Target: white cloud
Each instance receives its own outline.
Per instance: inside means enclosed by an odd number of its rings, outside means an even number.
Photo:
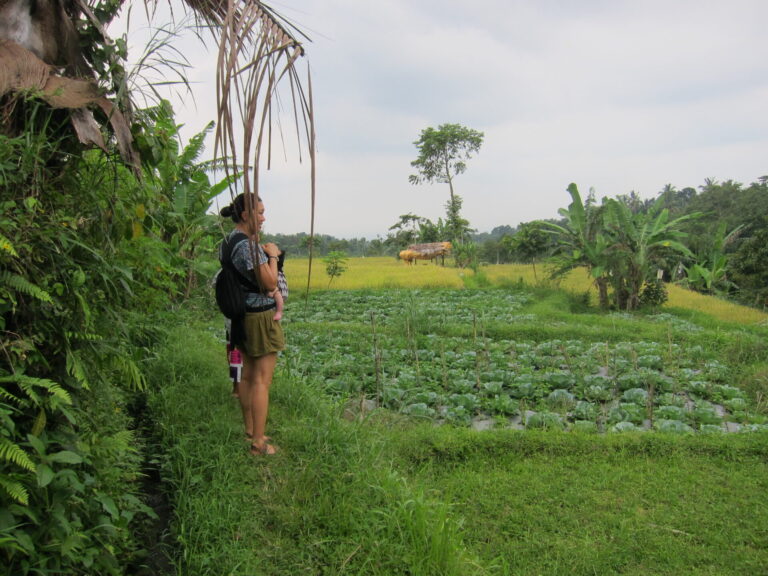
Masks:
[[[768,19],[768,4],[760,0],[666,0],[587,0],[576,2],[561,0],[479,0],[470,4],[457,0],[362,2],[358,0],[278,0],[271,4],[314,37],[306,49],[312,69],[318,127],[318,231],[340,237],[384,235],[401,214],[411,212],[436,220],[443,215],[447,191],[440,185],[413,187],[406,181],[416,154],[413,144],[422,129],[451,121],[486,132],[484,146],[456,181],[457,192],[464,198],[464,215],[482,232],[499,225],[552,217],[569,201],[565,188],[573,180],[585,191],[594,186],[598,195],[612,196],[634,190],[646,197],[655,196],[667,182],[679,188],[702,185],[705,178],[733,179],[747,184],[768,172],[768,72],[763,25]],[[275,232],[308,231],[309,196],[308,167],[296,165],[296,155],[290,152],[287,165],[280,157],[264,180],[266,198],[273,192],[277,200],[268,205],[268,228]],[[197,109],[177,106],[180,119],[196,133],[213,114],[213,54],[206,56],[199,47],[194,49],[195,79],[200,80]]]

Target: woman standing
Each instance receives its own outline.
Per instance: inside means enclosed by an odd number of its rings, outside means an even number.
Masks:
[[[223,208],[220,213],[223,217],[230,217],[236,225],[228,240],[239,231],[249,237],[240,241],[231,250],[231,261],[238,272],[252,284],[259,287],[259,291],[248,289],[246,295],[246,313],[244,323],[245,341],[237,344],[243,355],[242,377],[238,385],[238,394],[244,421],[246,434],[251,440],[251,453],[257,455],[274,454],[277,450],[265,433],[269,401],[269,393],[277,360],[277,353],[285,348],[284,335],[280,324],[274,320],[276,305],[275,299],[268,295],[277,289],[277,262],[279,251],[277,245],[270,243],[259,245],[258,240],[262,225],[265,220],[263,202],[253,194],[239,194],[230,205]],[[245,203],[250,200],[250,207]]]

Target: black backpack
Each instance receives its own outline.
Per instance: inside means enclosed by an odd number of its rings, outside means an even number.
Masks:
[[[260,292],[259,288],[251,281],[237,270],[232,263],[232,252],[239,242],[248,238],[243,232],[238,232],[223,240],[220,249],[220,260],[222,267],[216,275],[214,280],[215,296],[218,307],[224,316],[231,320],[241,320],[246,315],[246,295],[247,291]]]

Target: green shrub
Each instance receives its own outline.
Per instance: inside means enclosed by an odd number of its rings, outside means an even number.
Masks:
[[[639,297],[639,302],[641,307],[658,307],[667,302],[668,298],[668,293],[666,288],[661,280],[655,280],[644,284]]]

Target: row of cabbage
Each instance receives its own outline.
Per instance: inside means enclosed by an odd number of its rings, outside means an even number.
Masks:
[[[590,342],[556,339],[539,342],[489,338],[475,330],[471,336],[448,336],[444,334],[408,332],[408,326],[391,306],[396,299],[377,293],[390,324],[406,330],[378,331],[367,323],[371,318],[370,300],[362,296],[359,308],[338,306],[312,321],[288,324],[289,340],[288,363],[304,375],[319,380],[328,392],[341,397],[365,395],[385,407],[415,417],[462,425],[477,424],[514,427],[614,431],[645,429],[684,432],[716,432],[755,430],[767,427],[765,417],[755,411],[746,394],[735,383],[731,368],[711,358],[701,346],[681,346],[673,342]],[[516,309],[523,303],[517,294],[511,301],[501,300],[499,306]],[[317,330],[330,319],[338,323],[336,331]],[[485,310],[500,300],[484,301]],[[473,314],[464,313],[462,322]]]

